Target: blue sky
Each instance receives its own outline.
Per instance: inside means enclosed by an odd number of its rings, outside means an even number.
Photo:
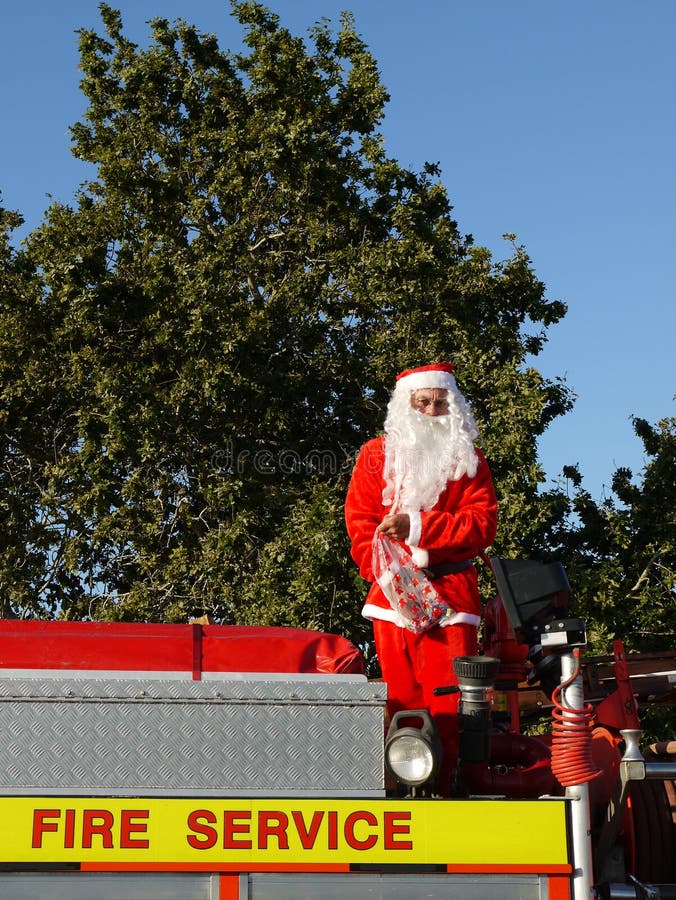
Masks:
[[[460,229],[501,259],[509,253],[502,234],[516,231],[551,299],[561,299],[570,306],[565,320],[550,331],[549,343],[535,364],[548,377],[563,376],[578,396],[574,411],[554,422],[539,444],[549,483],[556,480],[564,464],[579,463],[585,486],[597,500],[608,492],[612,472],[622,464],[639,473],[645,461],[629,420],[634,414],[653,422],[674,414],[676,305],[676,115],[676,3],[672,0],[568,0],[560,3],[532,0],[268,0],[285,25],[298,35],[324,16],[337,24],[342,9],[353,12],[358,29],[374,55],[391,96],[382,130],[388,153],[410,168],[419,169],[425,161],[439,162]],[[22,212],[30,230],[39,224],[50,198],[69,203],[88,171],[70,154],[68,128],[80,118],[86,106],[78,86],[76,28],[101,28],[97,0],[4,0],[0,6],[0,95],[3,113],[3,137],[0,143],[0,188],[4,205]],[[150,33],[145,21],[155,16],[181,17],[218,36],[223,48],[236,48],[241,34],[226,0],[110,0],[122,12],[126,36],[143,44]]]

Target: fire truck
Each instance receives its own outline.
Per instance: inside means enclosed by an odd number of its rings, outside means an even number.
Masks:
[[[585,622],[568,616],[569,584],[560,564],[492,558],[498,593],[486,608],[481,655],[455,660],[455,682],[437,690],[458,693],[459,750],[451,784],[436,783],[443,748],[427,710],[406,710],[386,721],[387,685],[365,678],[361,651],[342,636],[287,628],[51,621],[0,620],[0,896],[6,900],[48,898],[249,900],[331,898],[558,900],[676,897],[674,826],[675,745],[669,742],[641,751],[640,707],[672,696],[675,662],[628,658],[618,640],[611,658],[586,659]]]

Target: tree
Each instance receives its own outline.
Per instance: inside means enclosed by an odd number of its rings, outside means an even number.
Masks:
[[[676,542],[675,535],[676,483],[674,476],[676,460],[676,418],[667,418],[653,425],[640,418],[633,418],[634,430],[643,443],[648,461],[637,482],[628,468],[618,468],[612,480],[613,495],[598,505],[582,487],[579,473],[572,467],[565,470],[574,488],[569,519],[558,536],[560,554],[565,558],[569,579],[574,587],[575,613],[590,622],[590,644],[597,653],[606,653],[613,638],[622,638],[626,651],[649,652],[672,648],[676,634]]]
[[[25,606],[27,592],[48,601],[62,588],[77,588],[77,578],[73,582],[63,567],[62,542],[42,503],[49,486],[43,476],[44,461],[58,444],[60,424],[57,398],[49,377],[48,323],[43,317],[46,311],[42,301],[41,284],[34,266],[25,254],[14,250],[10,240],[13,230],[23,224],[20,215],[0,209],[0,383],[2,387],[2,401],[0,405],[0,546],[0,616],[13,616]]]
[[[75,155],[96,166],[97,178],[82,187],[73,206],[54,204],[19,253],[5,249],[0,397],[8,443],[18,461],[6,486],[20,508],[5,550],[20,560],[3,603],[12,614],[177,621],[207,611],[223,622],[271,622],[340,630],[362,643],[369,631],[357,615],[364,589],[349,558],[341,505],[357,447],[380,427],[392,376],[401,368],[441,357],[456,360],[461,385],[473,399],[504,511],[497,550],[532,556],[564,513],[560,492],[538,493],[537,436],[571,405],[564,383],[546,381],[530,363],[566,306],[548,299],[523,247],[501,262],[459,233],[437,165],[411,172],[387,156],[378,128],[387,98],[374,61],[347,14],[335,33],[326,22],[309,30],[309,45],[280,26],[278,17],[256,2],[232,2],[247,50],[233,55],[183,21],[153,20],[150,45],[142,49],[125,38],[120,13],[100,5],[105,34],[80,32],[82,87],[90,106],[73,131]]]

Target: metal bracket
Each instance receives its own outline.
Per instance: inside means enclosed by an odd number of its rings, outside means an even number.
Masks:
[[[628,878],[635,887],[637,893],[636,895],[639,900],[660,900],[661,894],[659,888],[656,886],[642,883],[634,875],[629,875]]]
[[[619,832],[628,796],[631,781],[645,780],[645,761],[639,749],[638,742],[641,733],[639,729],[626,729],[621,731],[625,744],[625,750],[620,763],[619,777],[613,796],[608,804],[607,817],[600,833],[596,854],[597,870],[600,876],[598,882],[614,881],[613,874],[608,870],[614,857],[611,852]]]

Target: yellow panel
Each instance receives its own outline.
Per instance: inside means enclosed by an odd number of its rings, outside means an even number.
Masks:
[[[417,800],[238,799],[78,798],[4,798],[0,799],[0,862],[149,863],[209,864],[221,868],[226,864],[255,868],[256,864],[440,864],[454,866],[542,867],[543,872],[567,863],[565,803],[559,800]]]

